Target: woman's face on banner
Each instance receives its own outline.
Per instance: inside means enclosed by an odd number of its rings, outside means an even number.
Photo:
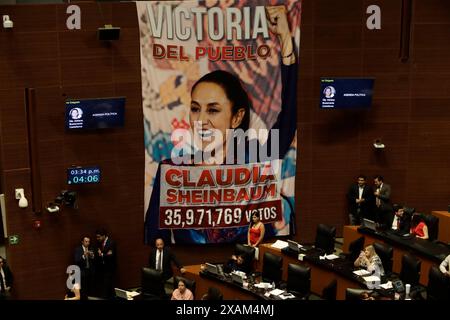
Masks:
[[[197,146],[203,150],[207,147],[209,149],[225,142],[227,129],[236,128],[239,124],[236,125],[236,117],[233,117],[232,110],[232,104],[225,92],[219,85],[209,82],[200,82],[192,93],[190,111],[190,124],[194,134],[194,140]]]

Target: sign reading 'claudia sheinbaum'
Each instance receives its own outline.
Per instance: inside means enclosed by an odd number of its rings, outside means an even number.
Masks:
[[[297,85],[301,2],[297,1],[190,1],[136,2],[140,32],[142,89],[145,137],[145,243],[152,243],[157,236],[176,243],[247,242],[248,227],[255,215],[264,224],[266,237],[288,235],[294,220],[294,198],[297,145],[296,140]]]

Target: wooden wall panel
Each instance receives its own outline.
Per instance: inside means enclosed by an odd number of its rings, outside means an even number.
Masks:
[[[142,244],[144,209],[143,174],[144,170],[138,26],[134,3],[88,3],[79,3],[82,9],[82,29],[69,31],[66,27],[66,5],[0,6],[0,14],[10,14],[15,23],[13,33],[0,29],[0,46],[9,50],[0,50],[0,111],[2,188],[6,195],[9,233],[21,235],[20,245],[7,247],[8,256],[16,276],[16,294],[21,299],[61,299],[64,293],[67,265],[71,263],[73,249],[83,235],[92,235],[98,226],[106,226],[118,244],[119,262],[118,285],[126,287],[139,285],[140,268],[146,264],[149,249]],[[374,174],[382,174],[393,189],[392,201],[405,203],[423,212],[446,208],[450,189],[449,150],[450,49],[447,44],[450,7],[446,0],[414,1],[410,60],[403,64],[399,59],[401,0],[304,0],[302,10],[302,34],[300,59],[298,113],[298,162],[296,186],[297,241],[313,242],[317,224],[324,223],[337,226],[339,236],[348,218],[345,197],[348,187],[360,173],[366,174],[371,185]],[[31,208],[19,209],[13,195],[15,187],[24,187],[26,195],[31,200],[31,190],[23,90],[25,86],[35,87],[38,112],[39,155],[42,180],[42,197],[44,204],[52,200],[66,185],[66,168],[72,165],[99,165],[102,169],[102,182],[98,185],[71,186],[78,194],[78,210],[66,208],[58,215],[43,214],[38,217],[31,212]],[[64,130],[64,102],[66,98],[90,98],[99,96],[127,96],[125,128],[99,132],[69,133]],[[375,77],[375,92],[372,109],[367,111],[323,110],[319,108],[320,78],[329,76],[346,77]],[[218,246],[178,246],[173,249],[185,264],[225,260],[232,251],[232,246]],[[108,23],[122,27],[121,39],[109,44],[96,41],[97,28]],[[382,11],[382,30],[366,30],[366,6],[378,4]],[[372,147],[374,137],[382,137],[387,147],[378,153]],[[32,225],[35,218],[42,219],[42,230],[33,230]],[[35,254],[42,248],[50,248],[39,255]]]

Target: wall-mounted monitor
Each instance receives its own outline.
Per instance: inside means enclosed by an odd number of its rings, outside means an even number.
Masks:
[[[373,78],[321,78],[320,107],[326,109],[350,108],[361,109],[369,108],[372,103],[374,80]]]
[[[100,182],[101,171],[98,166],[94,166],[90,167],[72,167],[67,169],[67,184],[71,185],[76,184],[95,184]]]
[[[81,99],[66,99],[66,111],[65,113],[66,125],[66,130],[86,130],[123,127],[124,125],[125,101],[126,101],[125,97],[115,97],[111,98]]]

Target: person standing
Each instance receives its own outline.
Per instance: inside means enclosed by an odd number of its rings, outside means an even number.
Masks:
[[[360,225],[363,218],[367,218],[370,219],[371,211],[371,199],[373,198],[371,189],[366,183],[366,177],[360,174],[357,179],[357,183],[352,185],[349,189],[347,196],[349,211],[350,225]]]
[[[13,276],[11,271],[6,263],[6,260],[2,257],[0,255],[0,300],[6,300],[10,298],[11,296],[11,290],[13,283]]]
[[[379,175],[374,178],[374,183],[376,189],[374,193],[375,199],[375,221],[379,224],[381,228],[390,228],[393,219],[392,214],[393,216],[392,207],[390,203],[391,189],[389,185],[384,183],[384,178]]]
[[[74,256],[75,264],[79,266],[81,271],[81,298],[83,299],[92,294],[93,287],[94,265],[94,252],[90,246],[90,238],[86,236],[82,238],[81,245],[76,246]]]
[[[155,242],[155,247],[151,250],[149,258],[149,267],[159,271],[162,273],[164,281],[168,281],[173,275],[172,262],[175,264],[182,274],[184,274],[185,270],[182,265],[176,257],[169,248],[165,247],[164,242],[162,238],[158,238]]]
[[[105,299],[109,299],[114,297],[114,278],[117,265],[117,258],[116,245],[114,241],[109,237],[106,230],[102,228],[96,231],[96,238],[98,245],[97,251],[95,255],[96,263],[96,271],[95,276],[100,296]]]
[[[265,227],[263,223],[261,222],[260,217],[258,213],[253,213],[251,217],[251,222],[248,231],[248,245],[254,247],[258,247],[258,246],[264,238],[265,232]]]

